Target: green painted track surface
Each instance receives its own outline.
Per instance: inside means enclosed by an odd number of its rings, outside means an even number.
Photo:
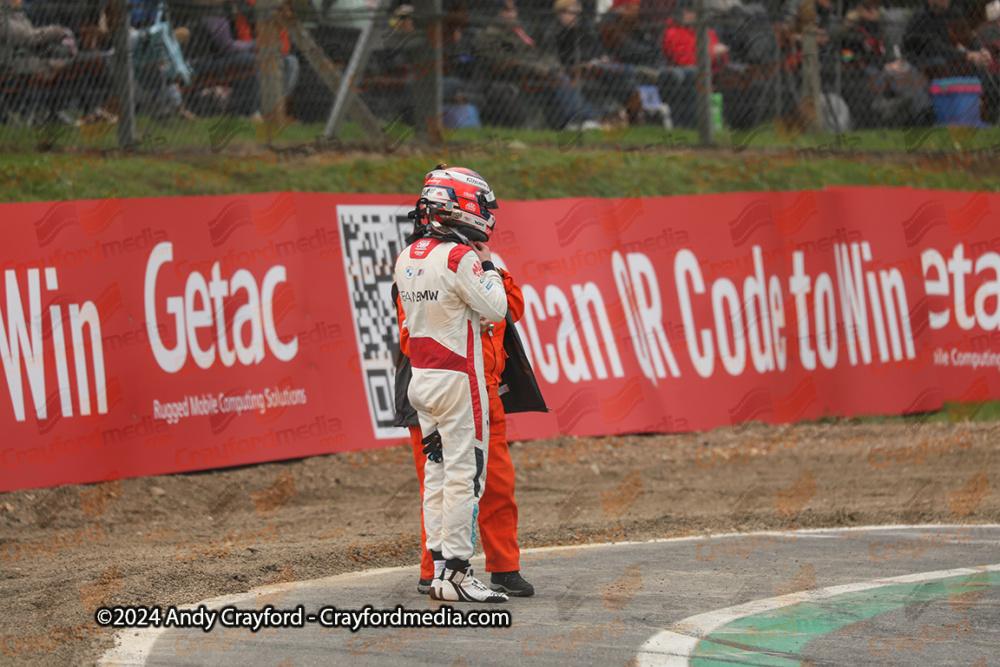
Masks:
[[[724,625],[699,642],[691,659],[692,667],[715,667],[721,665],[746,665],[780,667],[803,664],[802,651],[808,642],[878,615],[937,600],[948,599],[954,608],[958,608],[992,588],[1000,587],[1000,572],[983,572],[967,576],[958,576],[920,584],[902,584],[843,594],[815,601],[807,601],[773,610],[740,618]]]

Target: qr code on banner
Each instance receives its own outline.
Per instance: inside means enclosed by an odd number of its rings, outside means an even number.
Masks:
[[[342,242],[346,280],[349,288],[355,332],[361,354],[360,366],[364,379],[374,433],[380,439],[406,437],[408,431],[393,426],[394,408],[394,354],[398,347],[398,325],[391,297],[395,259],[404,247],[404,239],[413,230],[413,222],[407,216],[410,206],[339,206],[337,210]]]

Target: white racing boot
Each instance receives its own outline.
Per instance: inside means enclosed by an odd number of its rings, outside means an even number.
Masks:
[[[474,577],[472,568],[468,565],[462,568],[456,569],[445,568],[441,574],[441,578],[435,578],[432,583],[430,597],[435,600],[443,601],[485,602],[490,603],[505,602],[509,599],[506,594],[491,590],[479,580]]]

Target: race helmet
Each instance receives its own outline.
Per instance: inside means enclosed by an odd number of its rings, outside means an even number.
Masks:
[[[466,168],[439,165],[427,174],[418,207],[418,212],[424,215],[432,231],[444,235],[452,230],[471,241],[488,242],[496,222],[492,210],[498,208],[495,196],[490,187],[478,173]]]

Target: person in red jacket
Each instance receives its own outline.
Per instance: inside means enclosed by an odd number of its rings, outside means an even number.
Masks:
[[[679,22],[672,17],[667,19],[663,40],[663,52],[668,61],[676,65],[694,68],[697,64],[695,23],[697,16],[689,1],[686,0],[679,5]],[[720,42],[714,30],[709,29],[710,52],[712,60],[712,72],[720,72],[728,62],[729,47]]]
[[[483,362],[488,398],[490,428],[486,483],[479,505],[478,519],[486,560],[485,570],[491,573],[490,588],[512,596],[527,597],[534,595],[534,587],[521,577],[519,559],[520,553],[517,541],[518,508],[514,498],[515,474],[507,440],[504,408],[498,393],[506,357],[503,345],[506,321],[494,323],[481,320]],[[498,268],[507,297],[508,310],[514,323],[520,319],[524,311],[524,299],[521,291],[508,271]],[[424,490],[424,471],[427,458],[423,451],[423,435],[419,426],[410,426],[410,431],[416,470],[422,497]],[[434,564],[430,553],[423,549],[418,592],[428,594],[434,575]],[[400,350],[409,357],[409,338],[404,315],[397,299],[397,313],[400,319]],[[427,539],[421,519],[421,544]]]

